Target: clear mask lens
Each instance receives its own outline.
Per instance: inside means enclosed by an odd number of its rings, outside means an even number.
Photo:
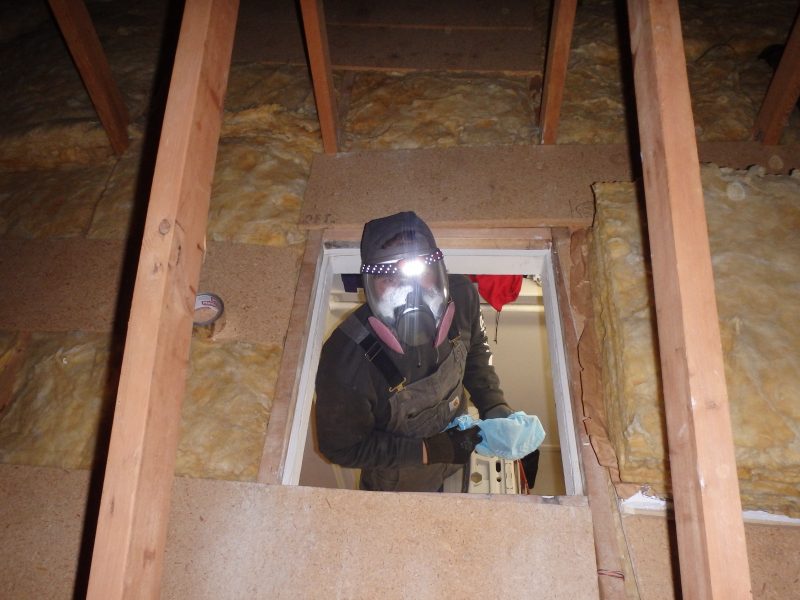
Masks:
[[[367,301],[375,316],[398,333],[398,337],[408,345],[417,345],[433,338],[446,308],[449,297],[446,271],[442,260],[429,261],[423,256],[394,262],[392,268],[380,269],[388,272],[372,274],[362,269],[365,290]]]

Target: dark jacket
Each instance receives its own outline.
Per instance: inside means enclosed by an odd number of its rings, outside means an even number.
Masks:
[[[393,468],[422,464],[422,448],[420,439],[402,437],[385,431],[390,417],[388,384],[378,367],[366,359],[363,349],[338,327],[323,345],[316,380],[316,420],[319,449],[333,463],[352,468]],[[450,295],[456,306],[454,321],[468,350],[463,383],[483,419],[487,411],[500,405],[506,406],[497,375],[491,363],[491,355],[480,311],[479,297],[474,286],[465,276],[450,275]],[[383,346],[384,350],[410,383],[431,374],[451,351],[450,343],[443,343],[438,351],[430,347],[416,348],[402,356]],[[372,313],[365,303],[353,313],[364,324]]]

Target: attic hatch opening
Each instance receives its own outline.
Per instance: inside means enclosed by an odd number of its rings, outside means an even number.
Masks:
[[[541,282],[540,292],[536,292],[538,284],[526,279],[520,300],[503,308],[495,344],[495,311],[491,306],[482,304],[482,310],[502,387],[512,408],[536,414],[529,406],[530,395],[545,397],[549,406],[539,416],[548,434],[542,447],[540,472],[534,492],[543,495],[584,495],[571,406],[562,329],[554,278],[551,250],[493,249],[443,249],[448,272],[452,274],[477,274],[486,275],[519,274],[529,276]],[[328,463],[316,449],[313,421],[314,383],[322,345],[329,334],[348,313],[364,300],[355,294],[344,292],[340,275],[359,273],[360,256],[358,244],[326,243],[320,254],[311,298],[309,331],[300,367],[296,399],[281,482],[285,485],[307,485],[353,489],[357,484],[357,472]],[[513,338],[528,338],[538,323],[541,330],[542,359],[531,356],[527,370],[523,356],[522,369],[512,346]],[[550,368],[533,388],[530,383],[513,384],[518,377],[537,368],[536,360]],[[527,334],[517,331],[516,323],[526,322],[532,327]],[[548,462],[558,462],[554,476],[546,474]],[[537,342],[527,339],[526,348]],[[542,487],[543,477],[552,480]],[[506,354],[506,366],[501,365]]]

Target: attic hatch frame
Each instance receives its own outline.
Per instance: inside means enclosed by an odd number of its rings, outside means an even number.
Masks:
[[[573,414],[559,297],[557,293],[552,251],[548,248],[537,249],[503,248],[503,238],[492,238],[496,247],[486,248],[489,238],[476,239],[474,246],[450,245],[435,228],[434,235],[440,240],[449,274],[541,274],[545,311],[545,319],[562,459],[562,465],[567,495],[584,495],[582,470]],[[291,427],[268,428],[267,437],[283,436],[281,456],[286,458],[276,466],[271,463],[275,452],[265,452],[262,462],[260,481],[290,485],[298,485],[307,436],[310,435],[310,415],[314,392],[314,385],[325,328],[325,319],[334,275],[359,272],[360,254],[357,243],[337,240],[319,246],[313,285],[308,300],[306,335],[300,365],[283,365],[279,377],[296,376],[289,398],[275,396],[275,402],[288,402]],[[270,438],[264,445],[272,450],[280,443]],[[286,337],[295,337],[297,333],[290,331]],[[283,374],[283,366],[289,368],[289,374]]]
[[[238,7],[238,0],[195,0],[185,6],[162,130],[135,285],[98,518],[87,597],[99,600],[159,596],[179,430],[181,401],[185,387],[193,306],[202,263],[209,202]],[[687,598],[752,598],[728,404],[700,177],[678,7],[676,0],[628,0],[637,106],[651,246],[664,385],[682,590]],[[300,0],[303,11],[313,3],[321,9],[321,0]],[[287,340],[283,353],[294,351]]]

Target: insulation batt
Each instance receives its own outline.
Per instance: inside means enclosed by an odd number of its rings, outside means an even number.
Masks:
[[[793,176],[766,176],[761,168],[739,171],[708,165],[701,168],[724,359],[743,506],[800,517],[800,405],[796,399],[800,384],[800,229],[800,178]],[[603,375],[610,440],[616,449],[622,481],[651,485],[663,491],[668,482],[663,401],[661,394],[651,278],[642,210],[634,184],[596,184],[597,212],[593,236],[592,275],[597,330],[604,349]]]
[[[96,448],[107,440],[118,375],[107,368],[112,350],[107,334],[79,332],[34,333],[14,382],[12,402],[0,419],[0,462],[71,468],[89,468],[94,460]],[[181,433],[175,474],[220,479],[254,480],[258,470],[281,352],[279,347],[240,342],[218,342],[194,339],[192,343],[187,387],[182,408]],[[0,366],[14,349],[15,333],[0,333]]]

